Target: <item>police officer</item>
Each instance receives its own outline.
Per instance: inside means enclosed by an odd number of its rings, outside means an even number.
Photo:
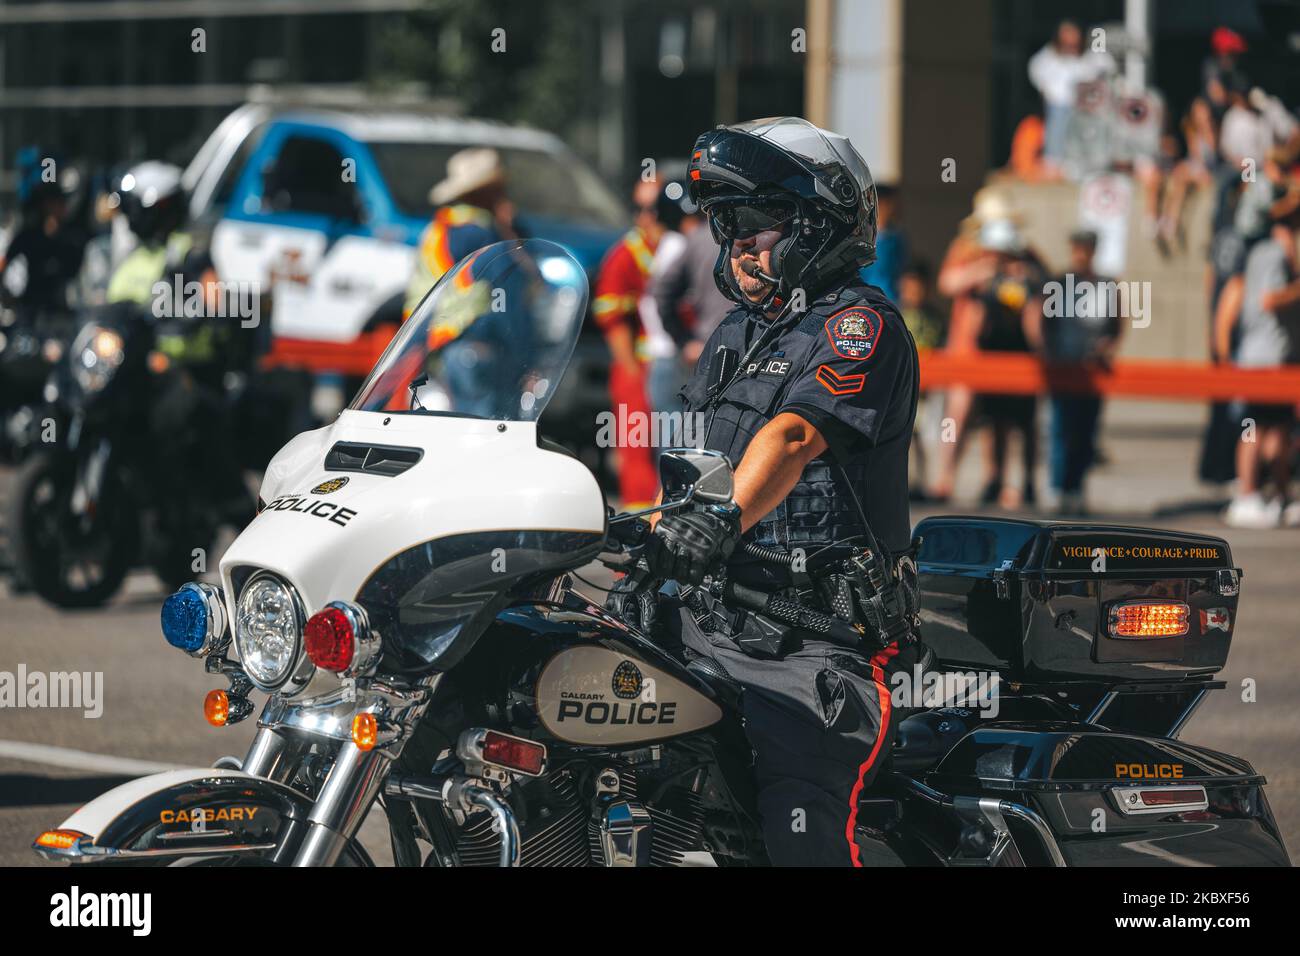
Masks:
[[[652,571],[691,586],[725,561],[728,579],[817,603],[800,561],[783,571],[748,556],[759,546],[804,558],[810,575],[820,554],[859,551],[874,538],[892,575],[910,545],[907,457],[917,403],[918,369],[915,345],[897,310],[878,288],[862,284],[857,271],[873,260],[877,202],[869,169],[847,139],[797,118],[778,118],[716,128],[697,139],[690,164],[691,191],[720,245],[714,280],[736,305],[709,339],[695,373],[682,390],[686,413],[703,415],[704,447],[724,453],[735,467],[735,509],[664,516],[656,525],[649,552]],[[862,865],[854,838],[858,800],[888,754],[895,731],[887,675],[898,666],[910,668],[918,649],[909,639],[845,648],[803,631],[764,654],[735,630],[735,618],[720,606],[688,604],[669,617],[689,655],[707,657],[739,683],[747,736],[754,750],[759,809],[769,857],[777,865]]]
[[[160,280],[172,282],[176,273],[198,275],[205,269],[194,267],[203,253],[196,249],[192,235],[183,229],[187,215],[187,197],[182,185],[182,170],[174,165],[155,161],[146,161],[133,167],[123,175],[117,191],[121,210],[138,244],[115,269],[109,281],[107,302],[132,302],[142,305],[149,305],[157,295],[156,285]]]
[[[226,518],[240,527],[253,517],[251,500],[244,483],[236,450],[233,400],[227,386],[232,372],[246,374],[253,361],[253,338],[236,336],[237,322],[218,307],[221,290],[215,265],[206,244],[186,229],[188,198],[182,183],[182,170],[171,164],[147,160],[125,172],[118,187],[119,207],[138,243],[114,270],[105,295],[111,311],[141,309],[155,320],[152,350],[163,363],[154,367],[157,393],[150,405],[150,428],[154,434],[183,437],[192,444],[172,447],[168,454],[183,454],[208,482],[213,499]],[[161,482],[179,484],[190,480],[191,474],[160,460],[158,471]],[[197,315],[190,314],[189,294],[197,286],[201,297]],[[175,312],[177,294],[186,297],[183,315]]]

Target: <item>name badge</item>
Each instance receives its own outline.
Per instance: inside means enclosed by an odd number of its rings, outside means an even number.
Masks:
[[[792,364],[790,360],[774,357],[770,357],[750,363],[746,370],[746,375],[762,377],[770,379],[781,379],[788,373]]]

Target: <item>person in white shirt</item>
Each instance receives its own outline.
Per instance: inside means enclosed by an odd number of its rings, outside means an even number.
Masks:
[[[1078,23],[1066,19],[1059,24],[1054,38],[1031,58],[1028,65],[1029,78],[1042,95],[1045,109],[1044,160],[1058,166],[1064,157],[1067,134],[1078,84],[1095,79],[1108,71],[1112,62],[1107,54],[1093,52],[1083,53],[1082,34]]]

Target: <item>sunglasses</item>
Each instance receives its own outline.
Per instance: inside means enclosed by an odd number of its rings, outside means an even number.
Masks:
[[[798,207],[794,202],[779,199],[765,200],[747,197],[742,199],[717,200],[707,206],[705,210],[715,235],[722,241],[747,239],[764,232],[775,231],[784,233],[798,216]]]

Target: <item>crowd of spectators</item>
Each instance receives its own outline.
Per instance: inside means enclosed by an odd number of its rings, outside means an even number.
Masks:
[[[1143,200],[1134,204],[1142,235],[1152,239],[1163,256],[1188,255],[1187,199],[1199,190],[1211,221],[1205,288],[1212,322],[1208,353],[1213,362],[1245,368],[1272,368],[1300,362],[1300,264],[1296,248],[1300,219],[1300,121],[1281,99],[1251,82],[1243,62],[1249,48],[1245,38],[1224,26],[1213,31],[1194,97],[1146,151],[1128,141],[1104,168],[1086,167],[1077,154],[1085,116],[1100,89],[1120,90],[1132,102],[1164,107],[1159,94],[1125,87],[1113,57],[1087,46],[1080,25],[1066,20],[1028,64],[1028,76],[1043,97],[1043,114],[1026,117],[1014,133],[1008,172],[1020,181],[1039,182],[1117,173],[1132,176]],[[1076,286],[1121,278],[1097,270],[1098,234],[1082,227],[1071,234],[1065,272],[1054,272],[1028,241],[1009,192],[986,186],[949,246],[931,289],[928,266],[908,259],[895,191],[882,192],[882,220],[890,254],[868,274],[882,289],[888,281],[920,346],[960,354],[991,350],[1037,354],[1045,363],[1106,368],[1115,359],[1123,323],[1106,309],[1115,301],[1099,295],[1059,316],[1044,310],[1044,287],[1071,277]],[[941,442],[918,443],[917,496],[943,502],[952,495],[967,436],[985,430],[983,503],[1025,509],[1039,501],[1033,482],[1038,463],[1037,396],[981,395],[957,384],[931,399],[921,427],[942,430]],[[1198,476],[1214,485],[1236,482],[1223,519],[1232,526],[1300,525],[1300,503],[1291,499],[1292,467],[1297,458],[1296,407],[1240,400],[1212,405]],[[1048,506],[1060,514],[1084,514],[1084,477],[1102,457],[1097,441],[1102,401],[1097,395],[1048,392]],[[934,303],[935,291],[951,304],[945,316]],[[927,443],[937,453],[930,462],[923,453]],[[1011,456],[1013,443],[1019,450],[1018,468]]]

